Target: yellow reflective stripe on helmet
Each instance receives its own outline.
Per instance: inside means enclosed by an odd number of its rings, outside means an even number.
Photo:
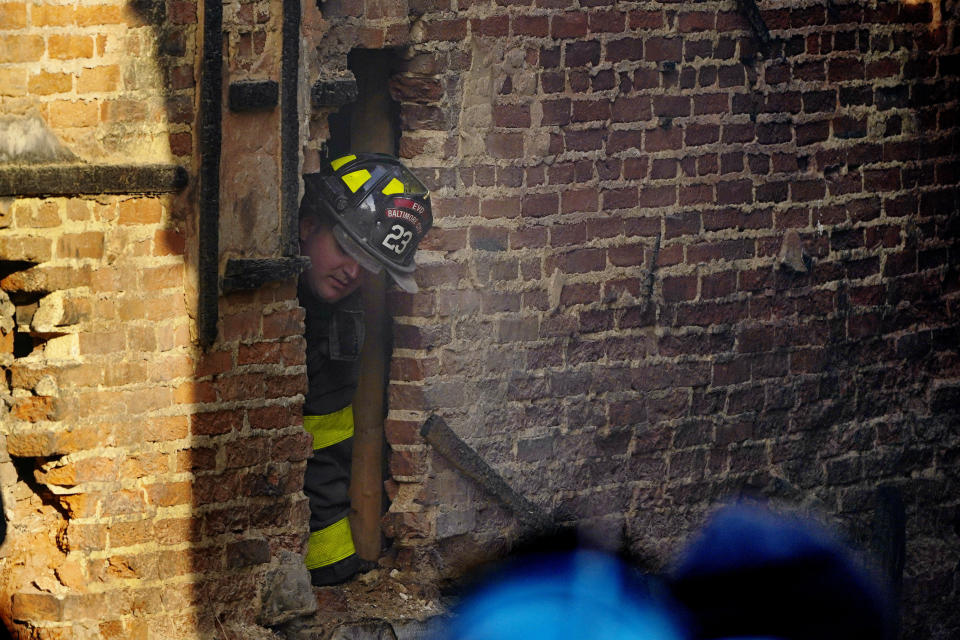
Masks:
[[[370,172],[365,169],[361,169],[342,176],[343,180],[351,190],[354,193],[368,181],[371,177]]]
[[[314,569],[332,564],[346,558],[355,553],[355,549],[348,517],[344,518],[319,531],[311,532],[308,542],[305,564],[308,569]]]
[[[331,165],[334,171],[339,170],[339,168],[348,162],[356,159],[356,155],[346,155],[348,156],[343,156],[331,161]]]
[[[315,450],[327,447],[347,439],[354,435],[354,419],[352,404],[338,411],[329,414],[304,416],[304,429],[313,436],[313,449]]]
[[[398,193],[404,193],[405,188],[403,183],[399,179],[394,178],[383,188],[382,193],[385,195],[390,195]]]

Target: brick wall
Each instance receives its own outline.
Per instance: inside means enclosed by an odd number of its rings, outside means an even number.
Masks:
[[[197,346],[198,155],[196,148],[200,39],[197,3],[84,2],[69,4],[0,2],[0,109],[4,118],[37,116],[75,164],[56,168],[86,176],[111,165],[124,165],[124,174],[149,175],[140,165],[187,167],[191,180],[179,193],[115,195],[115,183],[84,195],[0,198],[0,422],[5,443],[0,463],[8,533],[0,554],[0,617],[18,638],[193,638],[232,634],[264,621],[260,603],[287,552],[300,553],[306,536],[307,511],[301,487],[309,440],[301,428],[300,404],[305,383],[302,316],[291,280],[220,298],[219,340],[205,352]],[[225,250],[221,257],[272,257],[280,253],[279,222],[263,219],[262,207],[277,211],[278,187],[258,191],[265,202],[250,206],[251,171],[277,183],[279,118],[268,113],[258,123],[252,115],[225,118],[222,210]],[[279,80],[280,3],[225,5],[226,83],[238,80]],[[270,243],[255,234],[265,227],[276,239]],[[16,166],[27,175],[45,166]]]
[[[194,58],[196,42],[196,4],[187,2],[173,3],[167,11],[163,3],[132,4],[122,1],[84,2],[75,5],[6,1],[0,4],[0,89],[4,114],[36,113],[41,116],[66,147],[81,159],[103,162],[123,162],[134,156],[142,163],[162,161],[172,155],[192,155],[191,125],[193,117]]]
[[[905,636],[946,637],[960,625],[948,604],[956,593],[958,341],[958,27],[954,12],[926,2],[760,3],[764,28],[753,29],[734,2],[459,2],[415,0],[406,3],[327,1],[320,10],[329,22],[327,61],[335,69],[344,48],[397,43],[403,64],[391,86],[405,128],[398,149],[433,187],[436,223],[419,256],[421,294],[393,296],[395,344],[387,437],[391,445],[389,491],[393,501],[384,523],[400,566],[425,579],[458,573],[517,535],[514,518],[430,449],[417,433],[426,416],[437,411],[515,487],[558,520],[662,563],[717,501],[744,494],[766,495],[824,513],[861,544],[872,541],[880,487],[899,491],[906,506]],[[387,17],[409,15],[408,34],[398,41]]]
[[[426,416],[437,411],[517,489],[562,522],[662,562],[719,499],[756,492],[824,512],[862,543],[871,539],[879,489],[900,491],[906,507],[905,636],[947,636],[956,631],[957,409],[960,385],[957,356],[957,23],[952,3],[761,3],[769,45],[730,2],[623,4],[328,0],[320,8],[304,3],[304,82],[344,76],[350,49],[396,47],[398,64],[389,88],[401,111],[400,152],[434,190],[436,225],[422,248],[419,295],[393,294],[394,340],[388,419],[390,508],[384,519],[395,565],[413,579],[429,581],[459,573],[518,535],[514,517],[432,451],[417,433]],[[22,198],[0,201],[0,342],[5,450],[0,469],[10,530],[0,558],[0,615],[22,637],[193,637],[256,621],[268,576],[285,551],[301,551],[307,512],[300,486],[308,444],[298,423],[304,379],[302,317],[291,281],[220,297],[219,340],[207,352],[196,348],[198,4],[56,4],[0,2],[0,91],[4,115],[37,112],[65,146],[86,163],[177,162],[190,168],[191,184],[180,194]],[[278,115],[271,111],[225,117],[222,258],[275,255],[271,213],[277,169]],[[225,82],[277,80],[278,2],[224,4]],[[333,106],[313,105],[303,167],[314,169]]]

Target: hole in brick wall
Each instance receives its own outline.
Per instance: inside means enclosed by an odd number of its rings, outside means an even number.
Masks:
[[[330,136],[323,146],[327,158],[336,158],[351,151],[364,150],[396,154],[400,134],[399,119],[399,105],[390,98],[388,87],[390,78],[396,70],[399,58],[395,50],[353,49],[348,56],[348,67],[356,76],[358,87],[358,97],[356,102],[346,104],[328,117]]]
[[[356,425],[350,494],[354,513],[351,519],[354,539],[359,556],[372,560],[380,555],[384,542],[380,527],[380,519],[390,505],[382,481],[387,475],[387,453],[383,425],[387,412],[386,389],[391,351],[390,313],[386,305],[386,282],[382,275],[371,279],[363,292],[363,304],[365,313],[366,343],[361,362],[360,382],[354,403]],[[397,154],[400,128],[399,105],[392,100],[389,91],[390,78],[398,67],[399,58],[395,50],[354,49],[348,56],[348,66],[357,80],[358,96],[356,102],[345,105],[328,119],[330,136],[324,145],[324,154],[329,160],[351,152],[365,151]]]
[[[37,265],[35,263],[24,261],[4,261],[0,260],[0,281],[17,272],[27,270]]]
[[[34,292],[12,291],[5,294],[14,307],[13,322],[13,358],[25,358],[42,350],[47,341],[53,334],[39,334],[31,330],[30,325],[42,299],[50,293],[44,291]]]
[[[41,458],[10,456],[11,462],[16,472],[18,481],[24,483],[34,495],[38,497],[44,505],[52,507],[65,519],[69,519],[69,513],[59,499],[57,495],[46,486],[36,480],[35,470],[43,464],[61,457]]]
[[[32,354],[36,345],[33,337],[28,334],[21,332],[15,332],[14,337],[13,354],[15,358],[22,358],[27,357]]]
[[[30,329],[31,321],[39,306],[40,300],[48,294],[48,292],[8,292],[9,298],[15,307],[14,325],[13,357],[18,358],[27,357],[41,349],[46,342],[46,338],[32,333]]]

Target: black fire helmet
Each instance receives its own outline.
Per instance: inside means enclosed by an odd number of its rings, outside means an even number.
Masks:
[[[333,223],[333,232],[340,247],[367,270],[376,273],[383,267],[402,290],[413,293],[419,290],[412,274],[415,269],[414,255],[422,238],[432,226],[432,213],[428,189],[397,159],[391,155],[372,153],[356,153],[340,157],[332,161],[319,172],[304,176],[305,191],[301,206],[302,211],[320,215]]]

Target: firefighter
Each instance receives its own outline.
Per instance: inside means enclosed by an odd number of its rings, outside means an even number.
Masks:
[[[348,495],[354,426],[352,400],[356,390],[364,329],[360,292],[365,272],[378,273],[383,269],[403,291],[416,292],[414,253],[433,222],[429,194],[421,182],[394,157],[382,154],[358,153],[336,158],[319,173],[304,176],[305,191],[300,208],[300,252],[311,259],[311,266],[300,278],[298,297],[306,311],[305,332],[307,355],[308,390],[304,404],[304,427],[313,437],[313,454],[308,461],[304,489],[310,505],[310,533],[305,561],[314,586],[338,584],[371,567],[356,555],[348,518],[350,507]]]

